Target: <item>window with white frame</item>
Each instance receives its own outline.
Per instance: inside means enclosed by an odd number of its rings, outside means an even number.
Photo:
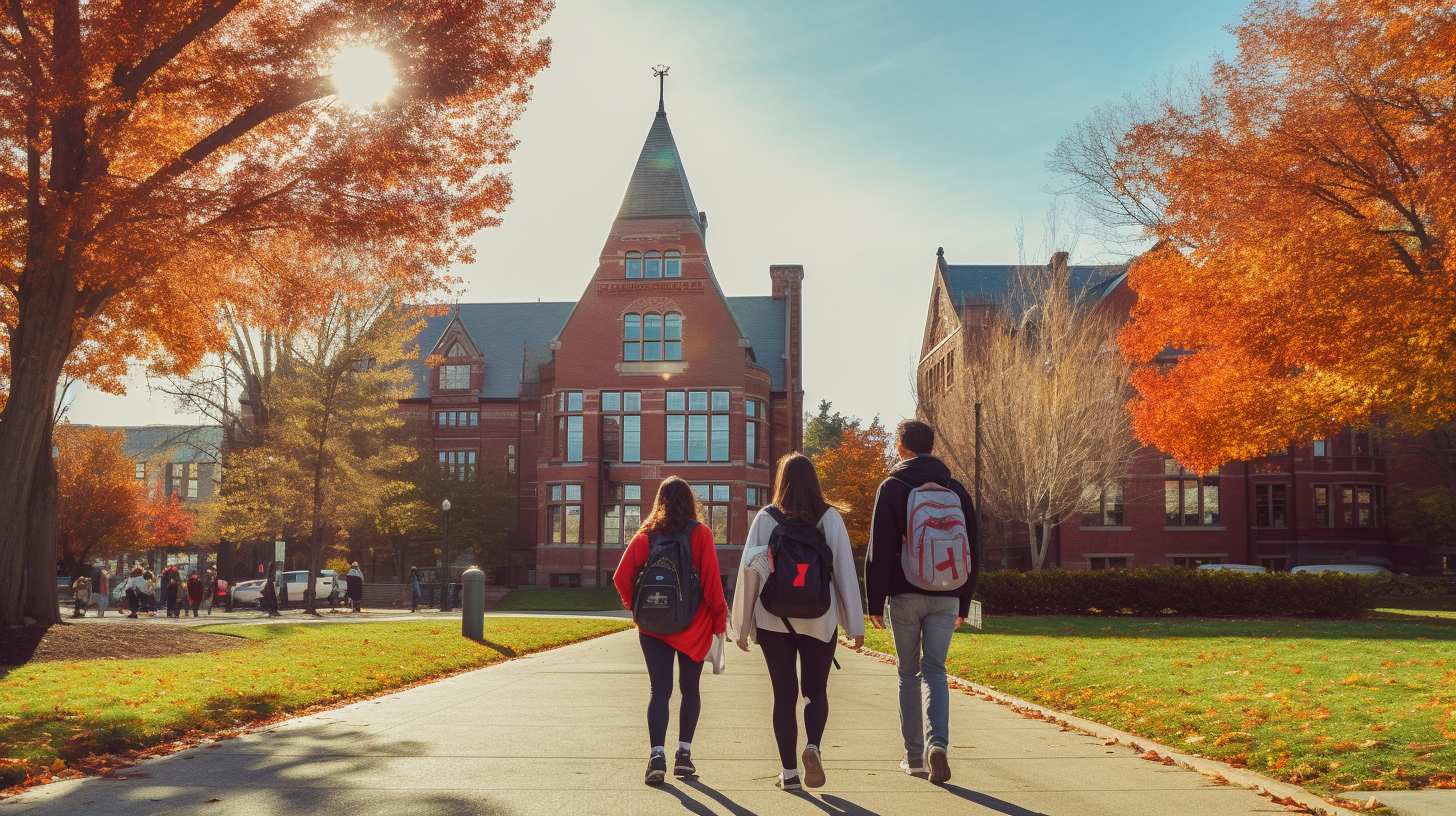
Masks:
[[[682,361],[683,316],[676,312],[661,313],[628,313],[623,316],[623,360],[628,362]]]
[[[470,388],[470,365],[440,365],[439,372],[440,386],[442,390],[464,390]]]
[[[563,544],[575,544],[581,541],[582,484],[554,484],[549,486],[549,499],[548,508],[550,543]]]
[[[637,463],[641,461],[641,392],[602,392],[600,397],[603,422],[602,456],[606,462]]]
[[[584,454],[584,418],[581,413],[583,409],[583,392],[578,391],[558,392],[556,452],[557,456],[567,462],[582,462]]]
[[[605,505],[603,509],[603,545],[620,546],[629,542],[636,533],[641,524],[641,508],[642,496],[640,483],[616,485],[611,492],[610,504]]]
[[[728,516],[731,506],[731,497],[730,486],[725,484],[695,484],[691,486],[702,505],[704,522],[713,532],[715,543],[726,544],[728,540]]]
[[[665,396],[667,440],[666,449],[666,462],[728,462],[730,437],[729,430],[730,417],[729,413],[730,395],[725,391],[668,391]]]

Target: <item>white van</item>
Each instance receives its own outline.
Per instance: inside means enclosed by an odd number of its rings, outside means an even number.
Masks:
[[[1328,564],[1324,565],[1307,565],[1294,567],[1290,572],[1297,573],[1318,573],[1333,572],[1358,575],[1395,576],[1394,572],[1382,566],[1367,564]]]
[[[1248,573],[1267,573],[1267,568],[1257,565],[1236,564],[1222,563],[1201,564],[1197,569],[1202,570],[1227,570]]]

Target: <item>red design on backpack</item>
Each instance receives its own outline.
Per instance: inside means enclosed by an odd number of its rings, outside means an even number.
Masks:
[[[792,585],[796,587],[801,587],[806,585],[806,578],[807,570],[809,565],[805,563],[797,563],[797,574],[793,581]]]

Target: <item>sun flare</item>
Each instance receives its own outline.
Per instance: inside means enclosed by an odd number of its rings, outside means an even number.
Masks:
[[[340,101],[354,108],[368,108],[383,104],[394,90],[395,78],[392,62],[387,54],[372,46],[352,46],[341,51],[334,60],[331,78]]]

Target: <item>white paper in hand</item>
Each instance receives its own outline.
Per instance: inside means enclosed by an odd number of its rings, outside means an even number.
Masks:
[[[975,629],[982,629],[982,606],[980,601],[971,601],[967,621]]]
[[[711,667],[713,674],[718,675],[723,673],[725,666],[725,634],[720,633],[714,636],[707,659],[708,663]]]

